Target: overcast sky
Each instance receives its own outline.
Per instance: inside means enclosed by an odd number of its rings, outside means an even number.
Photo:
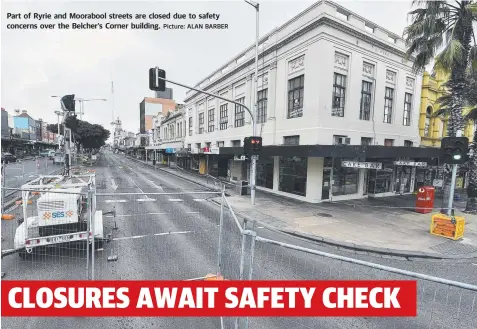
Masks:
[[[8,1],[2,0],[1,66],[1,106],[11,113],[16,109],[27,110],[32,117],[55,123],[57,119],[53,111],[59,109],[59,100],[49,97],[55,95],[75,94],[82,98],[107,98],[108,102],[85,102],[85,120],[111,128],[113,103],[110,83],[114,80],[114,105],[115,117],[120,116],[124,128],[137,133],[139,126],[139,104],[144,97],[150,97],[154,95],[148,88],[148,69],[157,65],[165,69],[169,79],[193,85],[233,58],[236,54],[255,42],[255,10],[243,1],[122,1]],[[221,14],[218,23],[228,23],[229,30],[161,31],[147,30],[112,31],[74,30],[6,30],[6,24],[16,22],[6,18],[8,13],[62,13],[66,12],[89,13],[166,13],[170,12],[203,14],[210,13]],[[407,14],[411,7],[411,1],[335,1],[350,10],[401,36],[408,21]],[[260,0],[260,35],[264,35],[274,28],[280,26],[316,1],[274,1]],[[185,94],[185,89],[173,87],[175,101],[183,101]],[[17,19],[17,23],[41,23]]]

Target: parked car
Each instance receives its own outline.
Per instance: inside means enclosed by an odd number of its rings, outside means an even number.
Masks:
[[[50,150],[48,153],[48,159],[53,160],[54,160],[54,159],[56,152],[54,150]]]
[[[2,158],[1,161],[7,163],[11,162],[15,162],[17,161],[17,157],[14,155],[8,152],[2,152],[1,157]]]
[[[63,153],[59,152],[58,152],[56,153],[55,154],[53,160],[53,164],[60,164],[64,163],[64,158]]]

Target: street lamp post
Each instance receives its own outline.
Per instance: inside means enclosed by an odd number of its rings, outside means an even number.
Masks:
[[[255,103],[253,117],[253,126],[252,128],[253,132],[253,136],[256,136],[256,121],[258,110],[258,58],[259,36],[259,3],[254,2],[247,0],[243,0],[248,4],[254,7],[256,11],[256,33],[255,56],[255,70],[254,97]],[[255,205],[255,191],[256,169],[256,165],[257,159],[255,155],[251,155],[251,171],[250,175],[251,197],[251,201],[252,205]]]

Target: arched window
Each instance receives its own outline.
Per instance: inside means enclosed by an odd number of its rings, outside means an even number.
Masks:
[[[431,128],[430,130],[431,122],[431,118],[432,110],[431,106],[428,106],[426,110],[426,114],[424,132],[424,136],[430,137],[431,133]]]

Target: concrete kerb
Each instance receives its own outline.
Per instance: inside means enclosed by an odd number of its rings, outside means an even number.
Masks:
[[[477,252],[461,255],[450,255],[448,256],[422,252],[418,251],[407,251],[394,249],[373,247],[369,246],[357,245],[353,243],[348,243],[306,233],[283,229],[279,229],[271,225],[262,222],[240,212],[236,211],[235,212],[237,216],[252,222],[254,221],[261,226],[275,232],[289,235],[310,241],[324,244],[336,247],[342,250],[365,253],[376,254],[385,256],[389,256],[405,258],[409,260],[416,259],[448,260],[467,259],[477,259]],[[213,199],[209,200],[217,205],[221,204]]]

